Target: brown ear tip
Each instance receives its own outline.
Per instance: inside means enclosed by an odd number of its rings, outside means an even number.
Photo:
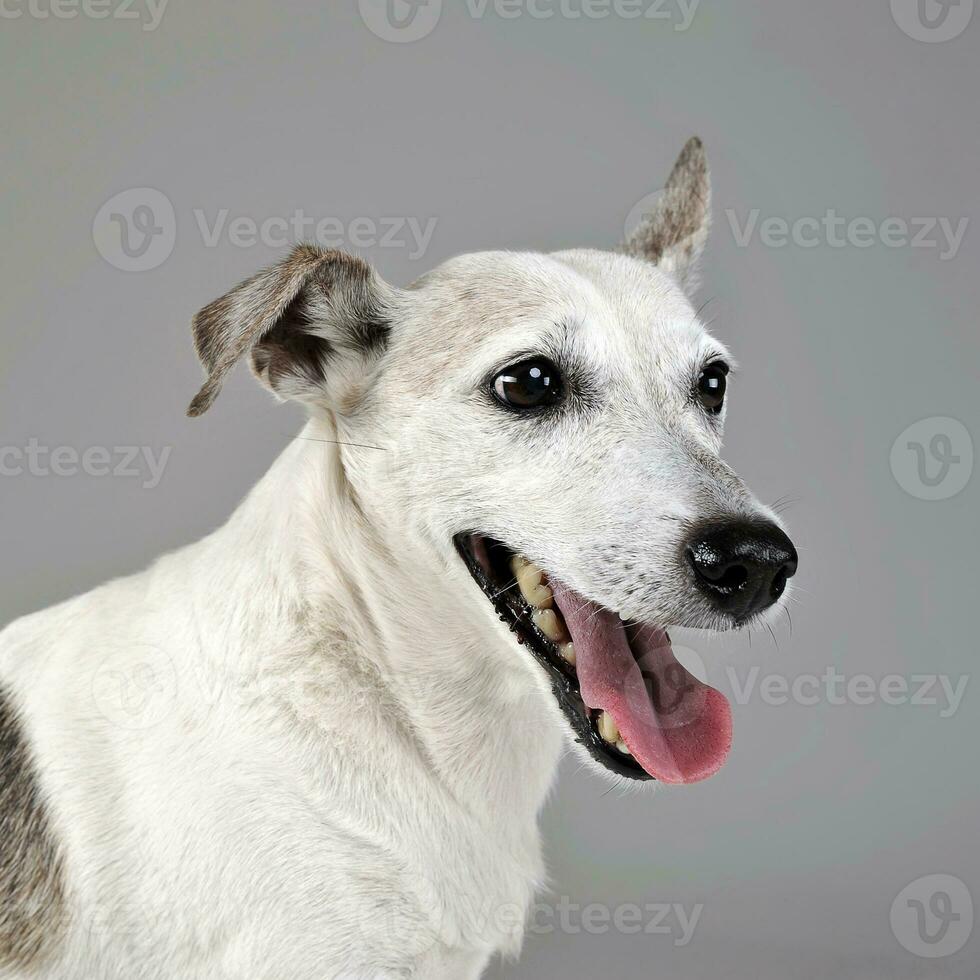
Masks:
[[[680,155],[680,160],[690,163],[696,161],[699,165],[705,163],[706,159],[706,154],[704,144],[700,136],[694,135],[685,144]]]
[[[212,389],[211,385],[206,384],[193,399],[188,408],[186,414],[190,418],[197,418],[204,414],[211,406],[215,398],[217,391]]]
[[[290,251],[286,261],[290,261],[302,263],[313,262],[323,258],[328,253],[323,249],[317,245],[309,242],[301,242],[294,245]]]
[[[667,186],[688,184],[693,180],[708,181],[708,167],[707,156],[701,138],[695,135],[688,139],[681,151],[668,178]]]

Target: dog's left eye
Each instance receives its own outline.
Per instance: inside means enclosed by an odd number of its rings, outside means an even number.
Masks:
[[[719,414],[723,408],[727,385],[728,366],[721,361],[707,366],[701,373],[696,386],[697,396],[702,406],[712,414]]]
[[[553,404],[561,397],[562,379],[558,368],[549,360],[542,358],[536,358],[521,362],[505,369],[496,376],[493,383],[493,390],[498,400],[508,407],[519,409],[531,409],[545,407]]]

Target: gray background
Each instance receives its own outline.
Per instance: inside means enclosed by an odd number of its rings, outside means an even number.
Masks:
[[[270,245],[205,244],[193,211],[265,218],[303,210],[313,217],[438,219],[425,256],[378,244],[363,250],[390,280],[403,284],[453,253],[487,247],[613,245],[633,204],[660,186],[682,142],[695,131],[706,140],[715,180],[715,226],[702,293],[716,332],[739,356],[725,455],[764,499],[793,498],[786,516],[803,557],[792,617],[768,635],[678,638],[705,661],[710,680],[732,695],[728,668],[793,679],[835,668],[845,676],[972,675],[976,654],[977,478],[949,500],[920,500],[907,444],[897,479],[890,465],[891,446],[909,424],[952,416],[976,436],[980,230],[970,227],[956,256],[942,260],[936,247],[767,245],[758,234],[740,248],[725,210],[765,217],[940,218],[976,220],[980,16],[953,40],[930,44],[902,32],[885,1],[742,4],[703,0],[688,30],[674,20],[471,16],[462,0],[450,0],[432,34],[413,43],[389,43],[367,29],[355,3],[171,2],[155,31],[120,17],[0,20],[4,88],[3,311],[0,447],[173,446],[162,482],[150,490],[141,478],[29,474],[0,476],[1,622],[130,571],[219,525],[298,428],[299,412],[274,405],[242,373],[204,421],[182,416],[201,378],[186,328],[193,311],[280,252]],[[942,705],[870,703],[773,703],[757,691],[736,709],[736,743],[729,765],[706,784],[649,794],[619,795],[569,762],[543,820],[554,902],[704,905],[690,943],[673,934],[628,935],[610,925],[530,935],[520,964],[494,964],[495,978],[977,977],[980,968],[980,927],[958,953],[927,959],[906,950],[889,923],[893,898],[921,875],[955,874],[980,902],[977,688],[971,678],[958,711],[942,718]],[[94,216],[113,195],[139,186],[160,189],[176,210],[176,246],[163,264],[138,272],[119,270],[95,248]],[[968,447],[947,422],[928,423],[960,451],[949,481],[969,473]]]

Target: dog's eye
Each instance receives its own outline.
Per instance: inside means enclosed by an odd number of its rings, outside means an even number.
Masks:
[[[722,362],[717,362],[706,367],[699,376],[696,388],[698,400],[705,409],[712,414],[717,414],[721,412],[724,402],[727,386],[728,366]]]
[[[561,375],[557,367],[549,360],[542,358],[536,358],[521,362],[505,369],[496,376],[493,383],[493,390],[498,400],[508,407],[519,409],[532,409],[553,405],[561,396],[562,382]]]

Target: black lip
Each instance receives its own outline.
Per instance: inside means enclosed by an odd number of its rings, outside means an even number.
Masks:
[[[654,779],[633,758],[609,749],[599,735],[581,696],[574,670],[560,657],[555,644],[539,632],[531,620],[531,610],[516,587],[505,587],[488,576],[473,551],[470,542],[475,533],[469,532],[456,535],[454,542],[456,549],[470,573],[492,604],[499,617],[515,635],[517,642],[524,646],[548,673],[554,695],[573,731],[576,741],[583,745],[595,761],[607,769],[625,778],[641,781]],[[489,542],[494,539],[481,535]]]

